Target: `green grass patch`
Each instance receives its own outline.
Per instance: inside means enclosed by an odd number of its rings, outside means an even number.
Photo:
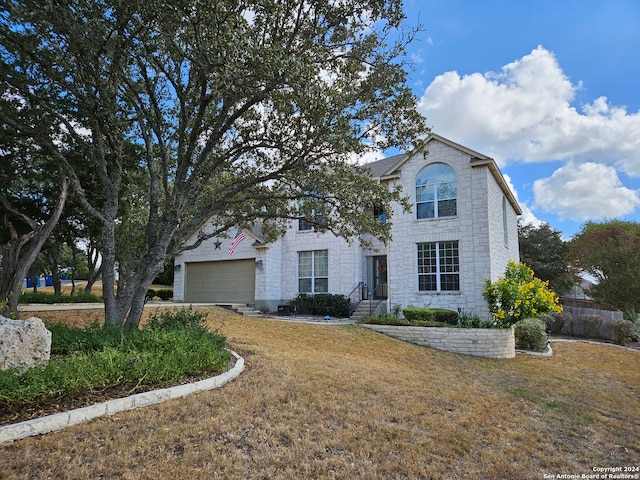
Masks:
[[[191,376],[206,373],[216,374],[225,371],[231,355],[225,350],[226,338],[218,333],[208,331],[204,325],[206,314],[183,310],[176,312],[167,312],[153,318],[151,322],[142,329],[129,329],[95,324],[83,329],[59,324],[49,325],[52,335],[52,360],[46,365],[22,372],[16,369],[0,372],[0,409],[33,403],[53,396],[75,394],[83,391],[121,384],[150,384],[179,383]]]

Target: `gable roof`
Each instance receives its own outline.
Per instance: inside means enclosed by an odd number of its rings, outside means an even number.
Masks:
[[[456,143],[446,138],[432,132],[426,142],[426,145],[433,141],[437,141],[460,151],[471,157],[470,166],[475,167],[487,166],[508,200],[514,209],[517,215],[521,215],[523,212],[511,189],[508,185],[497,165],[494,159],[471,149]],[[363,168],[367,168],[372,173],[373,177],[382,180],[400,177],[400,168],[412,157],[406,154],[400,154],[362,165]]]
[[[404,161],[408,156],[405,154],[399,154],[386,158],[368,163],[362,165],[362,167],[368,169],[372,174],[374,178],[379,178],[389,176],[389,172],[393,172],[397,169],[396,164],[404,163]]]

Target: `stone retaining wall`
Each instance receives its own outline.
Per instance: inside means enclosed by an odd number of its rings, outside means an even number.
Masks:
[[[484,329],[462,328],[420,327],[362,324],[362,326],[407,342],[446,351],[476,356],[494,358],[515,358],[515,342],[514,329]]]

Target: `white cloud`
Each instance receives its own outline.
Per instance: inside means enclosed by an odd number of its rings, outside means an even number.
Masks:
[[[616,171],[613,167],[592,162],[588,162],[580,164],[570,161],[567,165],[556,170],[551,177],[535,180],[533,187],[536,205],[544,210],[556,213],[562,218],[577,220],[600,219],[620,217],[631,213],[640,206],[640,193],[623,186]]]
[[[571,81],[563,71],[553,53],[539,46],[529,54],[503,67],[500,72],[477,73],[461,76],[455,71],[445,73],[435,78],[425,91],[419,103],[419,108],[435,132],[493,157],[502,166],[512,159],[528,163],[555,161],[565,161],[566,165],[547,178],[536,181],[534,185],[535,205],[525,207],[524,219],[536,220],[533,211],[539,208],[567,219],[582,220],[597,218],[612,218],[632,213],[640,206],[640,193],[624,186],[618,172],[623,172],[632,178],[640,178],[640,112],[628,113],[625,107],[610,105],[606,97],[601,97],[586,105],[574,106],[575,94],[583,85]]]
[[[503,67],[500,73],[476,73],[462,77],[456,72],[448,72],[436,77],[423,94],[418,106],[436,133],[449,137],[482,152],[490,153],[502,166],[508,160],[517,159],[529,162],[569,159],[611,164],[633,176],[640,177],[640,112],[628,113],[625,108],[610,106],[604,96],[578,110],[571,104],[581,84],[574,85],[561,69],[554,54],[540,46],[529,54]]]
[[[544,223],[543,221],[537,218],[530,207],[522,202],[519,198],[518,193],[511,179],[508,174],[502,174],[507,184],[513,193],[517,201],[521,208],[523,213],[520,217],[520,221],[524,224],[531,224],[538,227]]]

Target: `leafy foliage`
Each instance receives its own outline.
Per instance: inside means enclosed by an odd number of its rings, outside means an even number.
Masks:
[[[161,300],[165,300],[165,301],[170,299],[173,298],[173,290],[171,289],[160,289],[156,291],[157,295]]]
[[[462,311],[459,316],[459,326],[462,328],[498,328],[498,325],[491,321],[483,318],[476,314],[468,312]]]
[[[340,294],[334,294],[322,293],[310,295],[311,294],[299,293],[292,302],[296,312],[303,314],[328,316],[344,318],[349,317],[349,300],[347,296]]]
[[[204,312],[193,311],[192,306],[187,309],[182,309],[176,312],[170,311],[165,311],[158,314],[152,314],[149,318],[148,328],[159,330],[177,330],[184,329],[198,331],[207,331],[206,322],[208,314]]]
[[[545,322],[537,318],[526,318],[519,321],[514,324],[514,331],[516,343],[516,347],[521,349],[537,351],[545,351],[548,343],[548,337],[546,333],[546,327]]]
[[[435,316],[435,320],[439,322],[443,322],[452,325],[458,325],[459,316],[458,312],[451,310],[447,309],[435,308],[434,311]]]
[[[397,315],[393,313],[379,313],[381,314],[364,316],[358,323],[367,324],[388,325],[399,326],[409,326],[413,324],[406,319],[402,318]]]
[[[406,307],[403,311],[404,316],[410,323],[421,322],[429,322],[442,323],[452,325],[458,325],[458,313],[454,311],[446,309],[432,308]]]
[[[52,332],[52,359],[46,366],[36,367],[21,373],[14,369],[0,372],[0,408],[4,406],[29,403],[48,396],[65,395],[91,388],[102,388],[116,384],[127,384],[140,385],[167,382],[180,382],[189,376],[207,372],[212,374],[223,372],[231,356],[225,349],[225,337],[208,331],[204,326],[205,315],[184,310],[176,313],[163,314],[153,323],[140,330],[95,323],[85,329],[58,324],[47,326]]]
[[[635,321],[640,310],[640,241],[640,223],[614,220],[600,223],[588,222],[583,225],[582,230],[571,240],[569,253],[576,269],[592,276],[597,280],[587,293],[593,298],[617,308],[623,312],[627,320]]]
[[[639,338],[640,334],[636,325],[629,321],[625,320],[619,320],[612,323],[612,333],[614,342],[618,344],[623,345],[632,340],[636,340]]]
[[[572,315],[566,312],[553,312],[543,315],[541,318],[545,323],[547,327],[551,332],[551,333],[556,335],[561,333],[566,324],[570,324],[572,320]]]
[[[574,277],[570,270],[567,257],[568,245],[562,238],[561,231],[551,228],[548,224],[544,223],[537,227],[530,224],[525,225],[519,224],[518,230],[520,261],[530,267],[539,279],[547,281],[550,289],[561,294],[569,291],[574,283]]]
[[[481,328],[496,328],[495,323],[484,320],[477,315],[463,312],[458,316],[457,312],[445,309],[437,309],[410,307],[407,307],[402,311],[405,318],[402,318],[396,314],[392,313],[383,313],[376,315],[363,317],[360,323],[385,325],[404,326],[437,327]],[[455,312],[455,321],[453,315]]]
[[[19,303],[26,304],[43,304],[66,303],[102,303],[102,297],[94,294],[83,292],[79,292],[73,295],[59,294],[53,294],[42,292],[35,293],[21,292],[19,299]]]
[[[590,315],[582,315],[580,319],[582,328],[582,333],[584,337],[591,338],[596,338],[598,330],[603,322],[603,318],[599,315],[588,314]]]
[[[407,307],[402,310],[404,318],[408,320],[410,323],[423,322],[435,322],[435,311],[429,308],[411,307]]]
[[[100,224],[105,308],[108,322],[138,324],[147,288],[162,269],[167,258],[238,227],[260,226],[265,242],[278,236],[291,220],[323,207],[323,228],[346,238],[390,237],[390,225],[360,212],[375,203],[389,213],[393,203],[408,208],[399,190],[383,186],[363,170],[353,168],[353,159],[371,151],[420,149],[428,129],[406,80],[405,47],[416,33],[405,26],[401,0],[366,0],[277,2],[257,0],[239,2],[180,0],[173,2],[132,2],[79,0],[72,3],[20,0],[8,3],[0,19],[3,68],[0,72],[7,98],[16,100],[0,113],[11,130],[6,137],[25,136],[39,148],[48,147],[65,168],[80,203]],[[53,141],[46,127],[54,127],[60,138]],[[114,274],[116,261],[120,263],[117,290]],[[75,154],[66,156],[59,144]],[[41,129],[31,129],[34,118]],[[18,113],[29,117],[21,122]]]
[[[547,288],[547,283],[535,277],[532,269],[521,263],[510,261],[507,267],[503,278],[495,282],[486,279],[483,294],[488,303],[490,311],[496,323],[501,326],[508,327],[525,318],[540,316],[549,312],[559,312],[563,309],[558,303],[558,296]]]

